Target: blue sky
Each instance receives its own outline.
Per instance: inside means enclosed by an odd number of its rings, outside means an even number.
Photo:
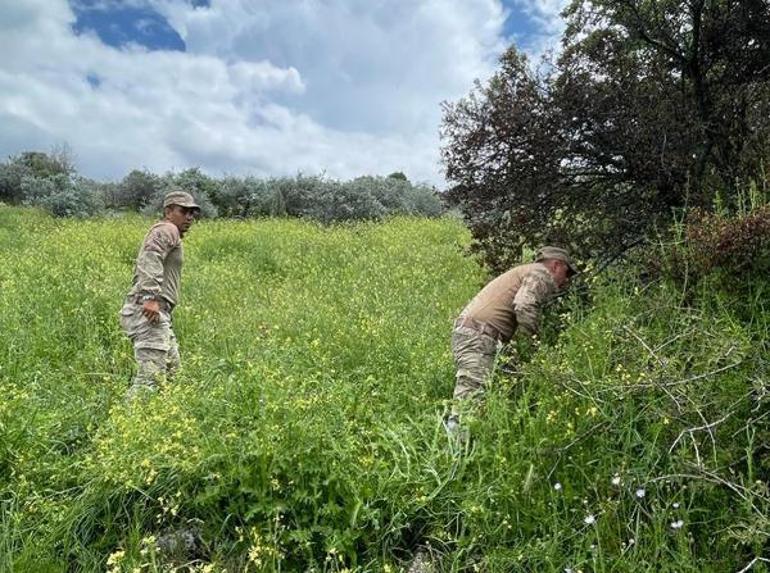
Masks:
[[[150,4],[137,4],[118,2],[107,4],[98,0],[68,0],[77,18],[72,27],[76,33],[93,32],[106,44],[118,48],[131,44],[138,44],[150,50],[174,50],[185,51],[185,42],[165,17]],[[543,21],[538,16],[536,4],[507,0],[502,2],[507,12],[502,31],[504,36],[524,47],[544,31]],[[192,8],[208,8],[211,4],[210,0],[189,0]]]
[[[71,2],[76,18],[72,27],[74,32],[78,34],[93,32],[107,45],[120,48],[132,43],[140,45],[152,50],[185,50],[185,44],[183,40],[162,14],[149,6],[118,6],[107,9],[100,8],[93,2]]]
[[[544,48],[555,47],[562,24],[558,16],[564,0],[222,0],[21,0],[0,3],[0,50],[15,57],[0,59],[0,152],[4,155],[68,144],[82,174],[101,179],[119,179],[133,167],[161,172],[197,166],[214,175],[247,173],[262,176],[322,172],[337,178],[402,171],[414,180],[444,185],[439,156],[440,103],[467,95],[475,78],[485,79],[495,70],[497,56],[512,42],[535,58]]]

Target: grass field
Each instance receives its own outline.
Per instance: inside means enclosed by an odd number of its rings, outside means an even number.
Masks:
[[[185,239],[183,298],[174,318],[184,366],[180,376],[148,401],[126,405],[122,400],[134,367],[131,347],[118,328],[117,316],[140,241],[151,220],[134,217],[80,221],[55,220],[32,210],[0,208],[0,572],[137,571],[319,571],[394,572],[403,570],[418,544],[429,544],[436,557],[436,571],[732,571],[763,555],[770,528],[765,464],[768,314],[762,285],[742,304],[704,292],[698,306],[683,306],[680,293],[663,282],[640,284],[626,270],[609,273],[591,285],[592,306],[576,296],[553,309],[543,345],[515,382],[499,376],[480,416],[468,420],[472,438],[469,450],[460,456],[450,448],[440,422],[454,383],[449,341],[452,319],[485,279],[484,271],[463,253],[469,236],[457,220],[394,219],[387,222],[328,228],[292,220],[208,221],[198,224]],[[183,529],[199,537],[194,551],[172,555],[157,550],[157,539]]]

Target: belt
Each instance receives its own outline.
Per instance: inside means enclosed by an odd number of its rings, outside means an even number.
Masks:
[[[463,317],[461,316],[455,320],[454,325],[455,328],[463,327],[470,328],[478,332],[478,333],[493,337],[497,340],[502,340],[503,336],[498,330],[488,323],[478,321],[470,317]]]

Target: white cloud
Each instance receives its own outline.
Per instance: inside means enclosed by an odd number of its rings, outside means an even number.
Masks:
[[[560,14],[569,5],[569,0],[510,0],[514,5],[534,23],[532,34],[525,38],[514,38],[519,42],[523,43],[522,47],[527,53],[533,63],[537,63],[544,54],[551,51],[558,53],[560,49],[560,37],[565,27],[565,23]]]
[[[233,0],[213,0],[210,7],[194,9],[184,0],[146,0],[167,18],[187,44],[187,52],[148,51],[136,45],[120,50],[105,45],[93,34],[74,35],[71,28],[76,18],[65,0],[0,1],[0,80],[0,153],[7,155],[31,148],[44,149],[66,141],[74,151],[81,172],[92,177],[119,178],[132,168],[145,167],[159,172],[198,165],[211,173],[251,173],[263,175],[324,172],[340,178],[402,170],[412,179],[443,183],[438,161],[440,102],[465,96],[475,78],[488,76],[505,46],[502,38],[505,13],[498,0],[305,0],[301,2]],[[98,78],[97,86],[90,85],[87,76]]]
[[[302,93],[305,87],[299,73],[294,68],[282,69],[277,68],[268,63],[269,62],[237,62],[229,66],[228,70],[231,83],[242,91],[249,93],[257,93],[272,89],[294,93]]]
[[[563,29],[564,25],[560,15],[569,3],[569,0],[513,0],[514,4],[518,6],[524,12],[539,23],[544,34],[559,34]]]
[[[236,56],[247,60],[266,56],[273,64],[295,66],[307,83],[307,100],[301,106],[318,121],[345,131],[386,132],[417,132],[436,128],[441,101],[467,92],[474,78],[487,75],[504,46],[500,37],[504,20],[503,9],[496,0],[382,0],[363,3],[346,0],[312,0],[304,2],[229,0],[214,1],[209,10],[181,10],[178,3],[159,0],[187,43],[189,50],[195,53],[214,53],[222,57]]]

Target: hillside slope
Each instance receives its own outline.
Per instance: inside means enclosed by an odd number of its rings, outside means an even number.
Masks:
[[[616,268],[551,308],[544,342],[517,375],[498,374],[483,411],[467,422],[472,440],[464,453],[451,448],[440,422],[454,382],[449,340],[452,318],[485,279],[483,271],[462,253],[469,235],[457,221],[408,219],[332,228],[288,220],[201,223],[185,239],[186,261],[182,303],[174,317],[185,365],[180,377],[152,399],[127,406],[122,399],[133,368],[130,346],[120,333],[116,314],[129,283],[133,258],[149,219],[57,221],[34,212],[0,206],[0,543],[0,571],[399,571],[418,546],[428,546],[439,571],[732,571],[761,556],[770,530],[766,479],[768,314],[766,281],[758,279],[738,298],[706,285],[687,296],[663,279],[641,283],[633,268]],[[172,532],[190,533],[191,547],[162,552],[156,546]]]

